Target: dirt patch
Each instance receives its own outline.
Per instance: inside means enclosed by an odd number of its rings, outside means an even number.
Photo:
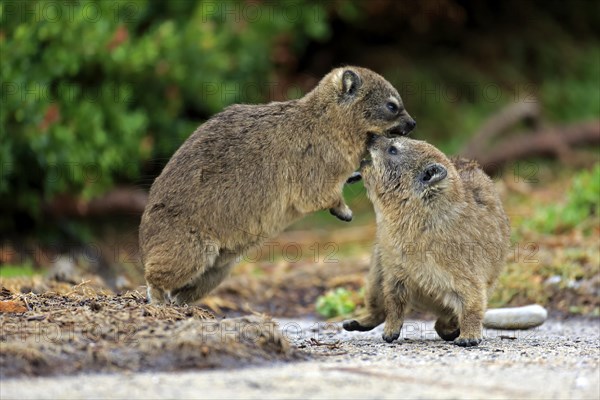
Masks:
[[[167,371],[224,367],[237,367],[249,364],[258,364],[269,361],[295,359],[302,357],[282,335],[276,323],[266,316],[254,315],[216,321],[211,313],[197,306],[154,306],[147,303],[144,295],[135,291],[119,295],[104,294],[84,285],[80,285],[65,293],[54,292],[18,294],[2,287],[0,301],[27,308],[26,312],[7,312],[0,314],[0,377],[54,375],[87,372],[146,371]]]
[[[265,263],[240,265],[231,277],[227,279],[212,293],[199,303],[212,310],[217,314],[246,313],[254,311],[268,314],[277,317],[294,317],[311,315],[316,316],[315,305],[316,299],[327,291],[341,286],[353,290],[357,290],[364,286],[365,278],[368,271],[368,257],[350,262],[338,262],[330,264],[319,265],[309,262],[285,263]]]

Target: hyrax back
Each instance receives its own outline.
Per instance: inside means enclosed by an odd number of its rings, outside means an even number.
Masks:
[[[481,340],[482,321],[488,298],[502,269],[509,246],[509,223],[492,181],[474,162],[460,159],[451,160],[433,146],[424,142],[404,138],[392,139],[374,137],[369,146],[372,159],[362,170],[367,194],[374,204],[377,220],[377,238],[367,287],[366,314],[361,318],[343,323],[346,330],[369,330],[385,321],[383,340],[390,342],[398,338],[407,308],[411,306],[437,314],[436,331],[444,340],[454,340],[458,346],[476,346]]]
[[[329,208],[333,214],[346,221],[352,219],[352,212],[342,199],[342,188],[346,178],[355,170],[366,148],[367,132],[384,135],[405,134],[416,125],[405,110],[398,92],[383,78],[370,70],[354,67],[334,69],[324,77],[315,89],[299,100],[258,105],[236,105],[229,107],[199,127],[176,152],[152,186],[140,228],[140,247],[150,296],[153,302],[173,301],[177,303],[189,303],[199,299],[217,286],[228,273],[236,258],[249,249],[281,231],[295,220],[311,212]]]

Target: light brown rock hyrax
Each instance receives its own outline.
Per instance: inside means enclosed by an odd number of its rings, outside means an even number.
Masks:
[[[294,221],[317,210],[330,209],[331,213],[345,221],[352,220],[352,212],[343,200],[342,189],[347,177],[357,168],[366,149],[368,133],[393,136],[405,134],[414,128],[415,122],[405,110],[398,92],[382,77],[367,69],[355,67],[336,68],[325,76],[313,90],[300,99],[259,105],[233,105],[213,117],[197,129],[176,152],[152,186],[140,228],[140,246],[149,296],[153,302],[190,303],[202,298],[225,278],[238,256],[265,240],[277,234]]]
[[[362,174],[367,193],[374,206],[377,222],[377,232],[371,268],[368,277],[365,314],[354,320],[345,321],[343,325],[346,330],[370,330],[385,321],[383,340],[391,342],[399,337],[407,309],[411,307],[435,313],[438,317],[435,328],[440,337],[461,346],[475,346],[482,340],[482,322],[488,298],[503,267],[510,243],[509,223],[491,179],[473,162],[461,159],[451,160],[433,146],[425,142],[403,138],[391,139],[373,136],[369,145],[372,161],[363,163]]]

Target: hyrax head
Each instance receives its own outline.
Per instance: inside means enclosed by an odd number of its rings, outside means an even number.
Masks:
[[[327,97],[335,102],[341,113],[346,119],[352,122],[353,129],[366,133],[372,133],[389,137],[406,135],[415,128],[416,122],[405,110],[402,99],[395,88],[381,76],[368,69],[357,67],[344,67],[335,69],[323,78],[322,83],[328,83],[325,85],[319,84],[328,88]]]
[[[363,161],[361,165],[362,173],[369,197],[375,202],[385,198],[395,203],[399,201],[406,202],[424,202],[430,204],[440,199],[451,200],[459,194],[457,186],[460,179],[456,170],[451,162],[443,153],[433,146],[425,142],[401,137],[397,138],[387,138],[370,134],[367,144],[372,159]]]

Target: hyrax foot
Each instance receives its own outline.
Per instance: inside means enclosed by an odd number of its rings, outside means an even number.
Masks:
[[[479,291],[480,296],[479,298],[475,297],[475,300],[468,306],[464,308],[460,318],[460,326],[461,334],[458,338],[454,340],[454,344],[463,347],[477,346],[482,340],[482,328],[483,310],[485,310],[485,296],[480,293],[483,291]],[[475,296],[479,292],[475,291]]]
[[[384,332],[382,336],[383,340],[387,342],[388,343],[390,343],[399,338],[401,330],[402,324],[391,324],[387,321],[386,324],[384,328]]]
[[[459,338],[455,339],[453,343],[458,346],[463,347],[471,347],[479,345],[482,341],[482,338],[475,338],[457,337]]]
[[[445,341],[453,341],[460,336],[460,329],[456,329],[456,330],[449,332],[438,331],[436,330],[441,339]]]
[[[353,218],[353,214],[351,209],[345,204],[341,205],[343,206],[332,208],[330,208],[330,213],[335,216],[339,219],[346,222],[350,222]]]
[[[161,304],[166,304],[170,303],[170,299],[168,295],[162,290],[154,287],[148,284],[147,287],[147,298],[148,302],[156,305]]]
[[[456,339],[460,334],[460,330],[457,325],[456,321],[452,321],[448,322],[441,319],[438,319],[435,324],[435,329],[438,334],[443,340],[448,341],[452,341]]]
[[[345,330],[348,331],[369,331],[375,328],[378,325],[370,326],[362,325],[359,321],[355,320],[345,320],[342,325]]]
[[[360,172],[355,172],[347,179],[346,183],[349,184],[353,184],[362,180],[362,176]]]
[[[234,264],[235,254],[225,254],[217,258],[214,265],[202,274],[201,274],[192,282],[171,292],[172,303],[179,305],[190,304],[197,302],[209,293],[221,283],[226,277]]]
[[[354,320],[347,320],[343,322],[343,328],[347,331],[369,331],[373,329],[385,321],[385,315],[381,312],[376,311],[378,310],[372,310]]]
[[[383,335],[382,336],[383,340],[387,342],[388,343],[392,343],[393,341],[398,339],[400,335],[400,332],[390,332],[388,333],[384,331]]]

